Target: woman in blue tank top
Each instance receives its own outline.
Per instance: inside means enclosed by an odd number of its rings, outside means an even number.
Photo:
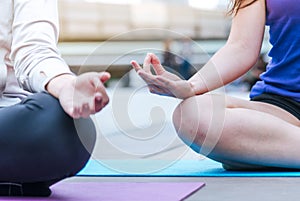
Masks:
[[[167,71],[162,67],[158,58],[154,54],[148,53],[142,68],[136,61],[130,62],[137,72],[147,83],[152,93],[176,97],[184,100],[176,108],[173,115],[173,122],[180,138],[195,151],[223,164],[223,168],[232,169],[300,168],[300,78],[300,5],[298,0],[281,0],[232,0],[232,8],[231,13],[233,17],[231,31],[227,43],[210,60],[207,64],[188,80],[183,80]],[[249,101],[218,94],[207,93],[231,82],[246,73],[256,62],[261,49],[266,24],[270,29],[270,41],[272,48],[269,54],[271,60],[261,78],[252,88]],[[150,63],[156,73],[152,74],[149,68]]]

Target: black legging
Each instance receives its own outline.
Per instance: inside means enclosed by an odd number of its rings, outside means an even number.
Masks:
[[[84,119],[74,120],[67,115],[61,107],[57,99],[46,93],[37,93],[26,98],[20,104],[0,109],[0,182],[11,182],[26,183],[43,182],[48,186],[67,177],[73,176],[84,167],[90,156],[95,144],[96,136],[95,127],[91,119]]]

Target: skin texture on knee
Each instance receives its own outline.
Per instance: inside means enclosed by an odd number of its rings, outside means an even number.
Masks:
[[[185,100],[180,103],[175,110],[173,114],[173,122],[177,132],[180,138],[187,142],[191,143],[195,143],[204,150],[206,146],[211,148],[212,144],[216,144],[216,140],[220,136],[214,136],[222,131],[223,124],[225,117],[225,111],[226,97],[219,95],[210,95],[206,94],[204,95],[196,96]],[[219,124],[215,124],[215,122],[219,122]]]

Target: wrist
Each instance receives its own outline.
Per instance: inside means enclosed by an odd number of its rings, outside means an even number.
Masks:
[[[208,92],[209,91],[208,86],[206,82],[200,74],[196,73],[198,74],[196,74],[188,80],[188,84],[189,83],[194,94],[195,95],[201,95]]]
[[[193,95],[192,96],[198,95],[202,94],[200,91],[197,83],[191,80],[188,80],[188,82],[191,88],[191,92]]]
[[[59,75],[50,80],[46,86],[46,90],[52,95],[57,98],[59,97],[61,92],[64,87],[71,85],[75,85],[76,76],[72,74],[61,74],[63,75]]]

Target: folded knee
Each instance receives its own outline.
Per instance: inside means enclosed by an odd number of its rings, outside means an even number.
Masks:
[[[199,122],[199,113],[200,113],[197,102],[195,98],[192,98],[185,100],[178,105],[174,111],[173,116],[173,123],[176,130],[180,138],[186,138],[186,137],[190,138],[195,136],[198,130]]]
[[[195,142],[199,145],[206,138],[207,132],[211,123],[212,112],[212,108],[211,97],[208,95],[201,95],[203,96],[198,96],[187,99],[181,102],[176,108],[173,114],[173,123],[179,137],[185,141],[189,141],[190,143]]]

